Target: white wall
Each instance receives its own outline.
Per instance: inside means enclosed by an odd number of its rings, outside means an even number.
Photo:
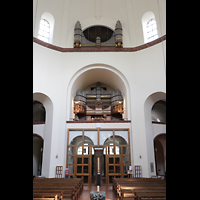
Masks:
[[[158,33],[159,37],[166,34],[166,0],[109,0],[67,0],[33,0],[33,25],[34,37],[37,37],[38,30],[39,26],[39,22],[43,13],[48,12],[52,14],[55,20],[53,38],[52,44],[63,47],[73,47],[74,27],[76,22],[79,20],[82,26],[82,29],[94,25],[104,25],[109,27],[115,30],[115,25],[118,19],[121,21],[123,30],[123,43],[124,47],[131,47],[140,45],[145,43],[144,42],[142,23],[142,17],[146,12],[150,11],[154,13],[156,20],[158,28]]]
[[[45,124],[36,124],[38,125],[33,125],[33,133],[40,135],[43,139],[44,137],[44,132]]]
[[[131,119],[131,124],[128,125],[131,135],[131,148],[132,166],[137,164],[142,165],[142,176],[149,177],[156,174],[150,172],[150,162],[154,162],[153,139],[159,130],[151,122],[151,106],[160,98],[147,98],[158,92],[165,94],[165,85],[166,41],[163,42],[142,50],[134,52],[77,52],[64,53],[52,50],[34,43],[33,44],[33,88],[34,98],[42,103],[45,107],[47,116],[45,125],[40,127],[35,125],[34,130],[44,138],[44,153],[42,175],[48,177],[55,177],[55,166],[60,165],[65,167],[66,157],[66,132],[69,127],[92,127],[96,124],[80,124],[76,125],[72,124],[69,125],[65,122],[72,117],[72,102],[73,94],[80,85],[86,85],[93,81],[98,80],[104,82],[113,87],[118,87],[125,94],[126,110],[124,117]],[[166,34],[166,0],[160,0],[90,0],[33,0],[33,35],[37,38],[39,26],[39,22],[43,13],[48,12],[52,14],[54,18],[54,28],[52,44],[62,47],[73,47],[75,22],[79,19],[83,29],[93,25],[103,25],[115,29],[116,20],[121,20],[123,31],[123,43],[124,47],[132,47],[144,44],[143,30],[142,25],[142,17],[146,12],[150,11],[154,13],[157,24],[159,37]],[[103,127],[115,127],[128,126],[123,124],[102,124]]]
[[[162,133],[166,133],[166,125],[164,124],[152,124],[153,132],[153,138],[154,138],[158,135]]]
[[[143,176],[148,177],[151,175],[150,171],[149,160],[154,158],[148,154],[149,151],[147,143],[146,136],[144,104],[148,96],[159,91],[165,93],[165,69],[163,60],[162,43],[153,46],[146,49],[134,52],[94,52],[90,53],[86,52],[72,53],[62,53],[46,48],[33,42],[33,92],[45,94],[52,102],[52,123],[48,125],[45,123],[45,132],[44,145],[48,145],[46,148],[50,149],[48,158],[45,162],[49,163],[49,171],[44,173],[49,177],[55,177],[55,165],[61,165],[65,166],[66,153],[66,120],[69,120],[71,113],[71,102],[73,83],[78,84],[80,83],[77,81],[73,82],[72,80],[79,80],[76,77],[77,73],[84,69],[86,70],[93,65],[97,68],[105,66],[114,74],[118,73],[125,84],[127,90],[126,94],[129,111],[128,118],[132,120],[131,127],[132,155],[132,160],[133,164],[142,164]],[[46,138],[47,135],[51,135],[50,139]],[[150,140],[153,139],[153,132],[150,138]],[[151,108],[149,121],[151,121]],[[47,114],[49,110],[45,107]],[[143,158],[138,158],[140,154]],[[55,157],[58,153],[58,158]],[[47,144],[46,140],[49,140]]]

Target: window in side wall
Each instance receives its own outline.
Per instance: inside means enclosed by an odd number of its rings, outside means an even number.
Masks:
[[[38,39],[42,40],[43,41],[48,43],[49,42],[50,34],[50,25],[48,21],[44,19],[41,19],[40,22],[39,30],[38,35]]]
[[[147,22],[147,42],[150,42],[158,38],[158,34],[156,21],[155,18],[152,19]]]

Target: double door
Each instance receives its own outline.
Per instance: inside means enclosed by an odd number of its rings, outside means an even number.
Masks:
[[[128,177],[127,173],[128,169],[131,164],[130,160],[130,156],[129,152],[127,155],[127,150],[125,149],[130,147],[126,146],[120,145],[122,146],[111,147],[113,146],[104,146],[103,149],[101,160],[101,185],[107,185],[107,184],[111,185],[112,183],[112,177],[116,177],[123,178]],[[69,177],[79,178],[83,178],[84,184],[87,185],[96,185],[96,175],[97,171],[96,167],[97,163],[95,158],[95,154],[94,150],[96,146],[92,146],[88,145],[90,146],[85,147],[87,154],[85,155],[72,155],[68,156],[68,160],[73,158],[73,163],[68,161],[69,173]],[[74,148],[78,148],[80,147],[76,147]],[[120,153],[119,151],[120,148]]]

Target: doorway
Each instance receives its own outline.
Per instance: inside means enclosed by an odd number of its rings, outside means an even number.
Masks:
[[[154,139],[154,149],[155,155],[156,171],[156,175],[161,176],[165,176],[166,170],[166,134],[161,134],[157,135]]]
[[[128,178],[127,172],[131,163],[130,146],[130,142],[129,129],[109,129],[81,130],[70,129],[68,131],[67,152],[66,165],[69,169],[69,178],[83,178],[84,185],[96,185],[96,176],[97,170],[96,168],[95,149],[100,148],[102,149],[101,166],[101,185],[112,185],[112,177]]]
[[[40,176],[42,171],[42,166],[43,150],[43,138],[40,136],[36,134],[33,134],[33,176]]]

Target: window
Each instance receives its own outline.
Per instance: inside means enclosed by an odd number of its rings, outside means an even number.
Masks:
[[[142,17],[141,22],[142,20],[143,33],[144,39],[144,43],[150,42],[158,38],[159,36],[158,30],[157,27],[156,19],[154,13],[150,11],[149,11],[145,13],[144,14]]]
[[[147,24],[147,42],[150,42],[158,38],[157,26],[155,18],[150,20],[149,20]]]
[[[41,19],[40,22],[39,30],[38,34],[38,38],[43,41],[45,42],[49,42],[50,34],[50,25],[48,21],[44,19]]]

